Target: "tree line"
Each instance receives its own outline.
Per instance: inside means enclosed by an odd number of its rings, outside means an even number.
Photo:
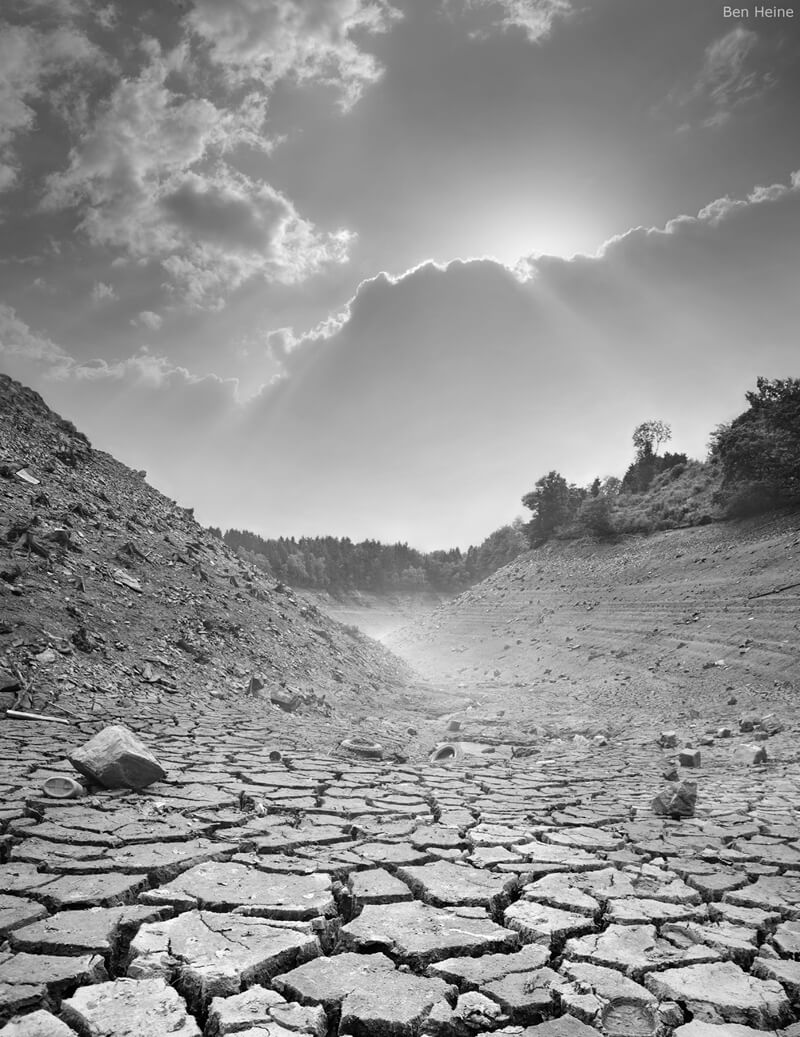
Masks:
[[[385,544],[373,539],[354,543],[350,539],[328,536],[268,539],[245,530],[228,529],[222,538],[234,550],[278,579],[296,587],[324,590],[334,593],[351,590],[385,593],[429,590],[440,593],[457,592],[486,577],[529,548],[519,520],[495,531],[478,546],[470,546],[466,551],[456,548],[423,553],[405,543]]]

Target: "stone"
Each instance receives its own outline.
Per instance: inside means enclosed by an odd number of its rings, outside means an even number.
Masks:
[[[734,762],[745,765],[752,766],[766,763],[768,758],[766,749],[763,745],[749,744],[742,744],[737,747],[733,755]]]
[[[271,984],[281,994],[305,1004],[317,1004],[329,1011],[338,1009],[340,1013],[339,1033],[390,1033],[399,1037],[414,1037],[419,1031],[423,1022],[436,1006],[449,1010],[449,999],[455,999],[456,990],[441,979],[418,976],[397,970],[391,960],[382,953],[359,954],[346,952],[329,957],[320,957],[274,979]]]
[[[678,761],[679,765],[685,768],[697,768],[701,766],[701,755],[699,750],[688,748],[679,752],[678,757]]]
[[[78,772],[96,783],[108,788],[124,788],[141,789],[166,777],[166,772],[153,755],[133,733],[121,725],[111,725],[102,730],[82,746],[73,750],[68,759]]]
[[[75,1037],[75,1032],[57,1017],[44,1010],[38,1010],[26,1015],[17,1017],[9,1021],[4,1027],[0,1028],[0,1037]]]
[[[344,926],[341,931],[342,948],[346,950],[381,949],[399,962],[421,966],[459,954],[465,955],[518,949],[519,941],[517,933],[494,923],[482,909],[469,907],[441,909],[416,901],[380,906],[367,905],[358,918]]]
[[[671,786],[657,795],[653,800],[651,805],[654,813],[658,816],[663,816],[677,819],[694,815],[697,798],[697,786],[695,782],[684,781],[677,785]]]
[[[229,913],[203,912],[194,910],[167,921],[143,925],[131,942],[128,976],[135,979],[159,977],[172,981],[194,1011],[203,1011],[213,997],[226,997],[240,992],[243,986],[269,981],[276,974],[319,955],[322,950],[316,936],[301,922],[296,928],[287,924],[274,924],[269,919]]]
[[[90,987],[83,987],[62,1004],[62,1015],[65,1021],[77,1029],[83,1037],[144,1037],[201,1037],[201,1031],[197,1023],[187,1012],[185,1003],[178,993],[162,979],[146,979],[138,981],[122,978]]]
[[[669,730],[667,731],[662,731],[659,738],[659,745],[663,748],[675,748],[678,742],[677,733],[673,730]]]
[[[773,980],[762,980],[750,975],[731,962],[725,961],[669,969],[664,972],[651,973],[645,977],[645,986],[659,998],[673,1000],[685,1005],[694,1018],[713,1023],[736,1023],[753,1026],[759,1029],[774,1029],[786,1024],[792,1020],[790,1003],[780,983]]]

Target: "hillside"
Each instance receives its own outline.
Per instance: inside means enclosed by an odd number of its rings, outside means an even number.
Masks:
[[[796,689],[800,648],[800,515],[796,513],[622,538],[617,543],[553,542],[523,556],[427,616],[389,636],[385,642],[427,677],[523,709],[547,701],[558,711],[580,710],[590,719],[601,719],[607,712],[642,708],[668,716],[694,706],[711,709],[735,693],[742,701],[763,697],[772,701]]]
[[[37,394],[0,375],[0,612],[0,674],[7,706],[20,697],[19,678],[30,693],[22,704],[47,712],[54,703],[86,716],[113,716],[117,712],[161,710],[178,718],[220,702],[270,711],[269,694],[282,685],[309,698],[302,710],[321,721],[333,710],[335,717],[394,696],[410,677],[403,665],[372,641],[333,622],[286,587],[239,559],[221,540],[199,526],[190,513],[148,485],[145,477],[91,446],[78,431],[50,411]],[[246,696],[252,676],[265,685],[256,700]]]

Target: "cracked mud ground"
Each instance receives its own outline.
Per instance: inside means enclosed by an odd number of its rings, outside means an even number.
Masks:
[[[800,1033],[800,834],[796,697],[797,597],[761,593],[795,581],[798,555],[797,517],[739,531],[687,531],[682,546],[712,554],[714,535],[730,557],[740,541],[750,569],[718,567],[706,582],[690,570],[681,591],[674,571],[634,596],[639,569],[658,555],[627,546],[627,580],[612,574],[619,601],[612,607],[574,591],[601,578],[562,558],[526,577],[523,560],[398,638],[429,685],[378,646],[339,626],[238,558],[134,473],[87,446],[32,394],[0,379],[2,544],[0,548],[0,692],[6,706],[69,720],[68,724],[1,717],[0,1034],[33,1037],[145,1035],[466,1035],[492,1032],[623,1037],[743,1037],[754,1029]],[[75,775],[66,755],[111,721],[127,725],[157,754],[167,778],[141,792],[92,788],[85,798],[59,801],[42,794],[47,777]],[[698,783],[695,814],[677,820],[653,814],[652,798],[667,785],[666,774]],[[341,746],[353,734],[379,740],[384,759],[366,758]],[[427,756],[437,743],[457,739],[455,754],[434,765]],[[537,654],[522,651],[522,627],[529,623]],[[535,626],[515,593],[540,611]],[[684,642],[678,666],[667,642]],[[600,568],[623,564],[611,553]]]

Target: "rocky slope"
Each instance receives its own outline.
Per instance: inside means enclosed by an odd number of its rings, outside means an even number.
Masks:
[[[149,486],[145,478],[89,444],[78,431],[50,411],[37,394],[0,375],[0,680],[6,707],[13,703],[46,711],[56,704],[85,716],[113,716],[118,709],[147,711],[152,707],[181,717],[228,697],[246,705],[252,676],[264,686],[253,706],[270,710],[270,694],[280,687],[305,699],[300,709],[318,718],[375,708],[396,695],[409,679],[406,668],[374,642],[329,620],[324,614],[237,558],[224,544],[197,524],[190,513]]]

